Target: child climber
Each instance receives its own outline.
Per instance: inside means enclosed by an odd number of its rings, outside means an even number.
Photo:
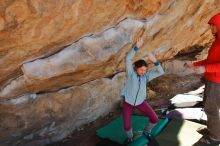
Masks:
[[[136,47],[135,47],[130,51],[126,57],[126,67],[127,81],[124,88],[122,92],[122,97],[124,98],[123,105],[123,117],[124,129],[127,135],[127,137],[124,142],[124,145],[128,145],[129,143],[133,141],[133,134],[131,124],[131,117],[133,109],[134,108],[136,108],[149,118],[149,122],[143,132],[143,135],[147,137],[150,141],[152,137],[150,134],[152,129],[157,122],[158,118],[156,114],[148,103],[145,101],[146,97],[146,86],[149,81],[164,74],[164,71],[160,64],[152,53],[149,53],[147,56],[150,61],[154,63],[156,70],[148,71],[148,67],[147,63],[143,60],[139,60],[134,63],[134,69],[132,65],[132,60],[135,54],[142,45],[143,43],[143,38],[139,38],[136,43]]]

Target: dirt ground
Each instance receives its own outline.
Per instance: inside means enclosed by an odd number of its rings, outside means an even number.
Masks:
[[[148,101],[152,106],[155,109],[163,105],[168,103],[170,98],[171,98],[177,94],[182,93],[186,93],[186,92],[194,90],[203,85],[200,81],[201,76],[195,75],[191,75],[182,77],[175,75],[167,75],[165,76],[157,79],[150,83],[149,86],[150,88],[155,94],[148,99]],[[112,112],[107,115],[107,116],[100,118],[93,122],[83,126],[80,128],[76,130],[70,135],[64,139],[58,142],[48,145],[46,146],[102,146],[100,145],[107,146],[117,146],[117,144],[109,142],[104,141],[104,145],[102,144],[103,140],[102,140],[96,136],[96,130],[100,128],[119,116],[121,114],[121,110],[119,106],[119,108]]]

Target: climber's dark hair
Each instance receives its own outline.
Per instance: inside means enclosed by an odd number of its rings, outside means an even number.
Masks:
[[[141,59],[139,60],[137,60],[134,64],[135,68],[139,68],[143,66],[148,67],[147,63],[143,60]]]

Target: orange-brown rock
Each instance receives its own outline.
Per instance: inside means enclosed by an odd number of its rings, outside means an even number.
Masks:
[[[92,80],[108,76],[122,70],[124,65],[123,59],[137,37],[140,30],[144,30],[145,43],[144,47],[140,50],[138,56],[143,57],[150,51],[155,51],[161,60],[171,58],[181,50],[197,44],[202,45],[210,41],[211,37],[207,23],[208,19],[219,10],[218,1],[206,1],[200,0],[193,2],[189,0],[181,1],[170,0],[162,1],[154,1],[144,0],[136,1],[132,0],[112,1],[100,1],[92,0],[88,2],[84,0],[72,1],[57,0],[52,2],[48,1],[42,1],[21,0],[17,1],[3,1],[2,14],[2,30],[0,34],[1,45],[0,76],[1,85],[0,98],[3,99],[14,98],[29,93],[38,93],[57,90],[63,88],[74,85],[79,85]],[[69,44],[70,46],[63,48]]]
[[[220,10],[220,4],[219,0],[198,0],[194,1],[190,0],[82,0],[1,0],[0,3],[0,142],[3,146],[16,145],[37,146],[61,139],[77,127],[94,120],[103,115],[105,115],[116,106],[120,98],[119,92],[123,85],[125,78],[124,74],[119,72],[124,71],[124,59],[126,54],[133,46],[137,38],[143,34],[145,40],[144,45],[138,52],[135,59],[144,58],[148,52],[154,52],[160,61],[164,61],[171,58],[176,55],[179,51],[188,49],[195,45],[203,46],[212,40],[211,34],[207,22],[211,16]],[[169,62],[163,66],[171,68],[177,64],[183,65],[182,62]],[[169,73],[180,72],[182,68],[174,70],[170,70]]]
[[[53,54],[60,50],[65,46],[69,45],[79,40],[84,37],[101,32],[108,28],[113,27],[122,20],[127,17],[140,18],[147,18],[162,8],[167,3],[161,3],[160,0],[156,0],[152,2],[149,0],[142,0],[137,2],[134,0],[122,0],[118,1],[112,0],[108,1],[92,0],[50,0],[46,1],[42,0],[2,0],[0,3],[0,49],[0,85],[2,86],[8,83],[12,79],[16,78],[22,74],[19,71],[23,63]]]

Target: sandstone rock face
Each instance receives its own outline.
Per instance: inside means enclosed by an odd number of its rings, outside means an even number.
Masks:
[[[112,44],[116,39],[114,35],[112,37],[111,32],[109,38],[106,38],[106,41],[95,39],[93,36],[101,38],[103,33],[109,29],[116,27],[118,23],[126,18],[140,19],[149,17],[154,14],[159,10],[165,7],[168,0],[165,0],[163,4],[158,0],[151,2],[148,0],[136,2],[135,0],[122,0],[118,1],[112,0],[108,1],[92,0],[50,0],[46,1],[42,0],[4,0],[0,2],[1,8],[0,22],[1,58],[0,63],[1,61],[0,72],[1,70],[0,81],[1,85],[5,85],[12,79],[14,79],[23,74],[21,67],[24,63],[32,61],[38,58],[44,58],[61,50],[66,46],[75,43],[84,38],[90,39],[94,38],[93,43],[97,42],[101,43],[99,47],[99,51],[103,49],[101,44],[105,44],[106,47]],[[83,41],[79,41],[82,42],[82,47],[86,50],[90,50],[87,45],[92,45]],[[116,44],[115,49],[120,49],[120,44]],[[113,31],[117,31],[117,28],[113,29]],[[93,50],[94,54],[98,50]],[[81,55],[83,58],[88,56]],[[78,45],[76,47],[80,49]],[[133,36],[126,36],[129,37]]]
[[[80,86],[76,86],[60,90],[58,92],[54,92],[37,95],[38,94],[31,94],[20,97],[16,99],[12,99],[1,103],[0,108],[0,127],[1,131],[0,136],[0,141],[1,145],[18,145],[37,146],[45,144],[62,139],[70,133],[76,128],[82,125],[93,121],[102,116],[106,115],[109,111],[113,111],[115,109],[119,106],[120,96],[120,91],[123,86],[125,79],[125,73],[119,73],[111,79],[105,78],[95,80],[88,83]]]
[[[138,52],[135,59],[144,58],[149,51],[154,52],[160,61],[164,61],[173,57],[181,50],[186,50],[192,46],[197,45],[203,46],[212,40],[211,34],[207,22],[211,16],[220,10],[219,0],[199,0],[195,1],[187,0],[117,0],[43,0],[1,0],[0,5],[0,121],[0,142],[4,145],[42,145],[63,138],[78,126],[94,120],[102,115],[106,114],[117,105],[119,99],[119,91],[122,87],[125,77],[122,73],[117,73],[124,71],[124,58],[126,54],[132,47],[139,36],[144,35],[144,45]],[[176,72],[171,70],[170,73]]]
[[[196,44],[203,44],[209,42],[211,38],[207,23],[208,19],[218,10],[218,1],[205,1],[201,0],[193,2],[189,0],[182,1],[170,0],[161,1],[159,0],[153,2],[148,0],[144,0],[136,1],[132,0],[112,1],[102,1],[92,0],[88,2],[84,0],[73,1],[67,0],[45,1],[37,0],[39,1],[24,0],[12,1],[2,1],[2,23],[0,35],[1,45],[0,86],[1,84],[0,98],[5,99],[14,98],[29,93],[35,93],[59,90],[59,89],[75,85],[79,85],[92,80],[108,76],[123,70],[124,63],[123,60],[125,55],[134,43],[136,38],[140,35],[141,31],[144,32],[145,44],[138,53],[137,57],[144,57],[148,51],[154,51],[162,61],[163,60],[170,58],[183,49]]]

